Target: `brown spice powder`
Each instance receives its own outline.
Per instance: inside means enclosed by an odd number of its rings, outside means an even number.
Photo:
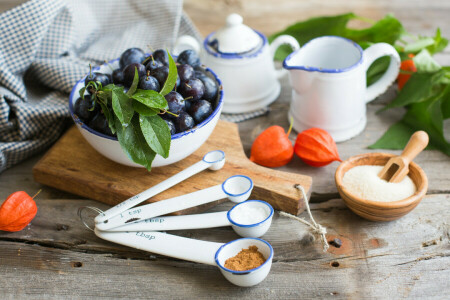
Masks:
[[[253,269],[258,267],[262,265],[266,260],[262,254],[256,246],[249,246],[249,249],[243,249],[235,256],[230,258],[225,261],[225,267],[231,270],[238,271],[244,271]]]

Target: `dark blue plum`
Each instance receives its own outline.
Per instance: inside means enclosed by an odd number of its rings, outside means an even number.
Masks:
[[[126,66],[123,71],[124,77],[124,86],[129,88],[132,85],[135,74],[135,70],[137,67],[139,78],[143,78],[146,74],[146,70],[145,66],[139,63],[133,63],[131,64]]]
[[[211,115],[212,111],[212,106],[210,102],[206,100],[199,100],[194,102],[190,105],[188,113],[192,116],[196,124],[198,124],[205,120],[205,119]]]
[[[174,123],[171,121],[173,120],[165,119],[164,120],[167,124],[170,130],[170,134],[173,135],[176,133],[176,129]]]
[[[170,69],[166,66],[162,66],[162,67],[157,68],[151,72],[151,76],[155,77],[158,81],[161,87],[163,87],[168,76],[169,70]]]
[[[177,115],[186,110],[185,107],[185,102],[186,102],[180,94],[174,91],[173,91],[164,96],[168,104],[169,109],[168,109],[170,113],[177,114]],[[175,118],[175,115],[171,117]]]
[[[105,115],[99,112],[93,118],[88,124],[89,127],[99,132],[110,136],[114,136],[110,129],[107,121]]]
[[[146,69],[149,71],[152,71],[160,67],[165,66],[160,61],[156,60],[154,60],[150,59],[147,63],[146,65]]]
[[[181,82],[179,77],[177,77],[176,84],[173,89],[173,91],[177,91],[178,87],[179,87]]]
[[[194,70],[191,65],[183,64],[177,66],[177,70],[178,78],[179,78],[181,82],[187,81],[194,77]]]
[[[169,64],[169,60],[168,56],[167,51],[162,49],[157,49],[159,50],[154,51],[152,55],[153,55],[154,59],[162,63],[163,65],[168,66]]]
[[[112,81],[115,85],[119,84],[123,84],[124,80],[124,75],[122,70],[121,69],[117,69],[113,71],[112,76]]]
[[[90,95],[86,95],[85,94],[84,99],[78,98],[74,105],[74,113],[85,123],[89,122],[99,110],[100,109],[89,110],[92,108],[93,104],[92,100]],[[98,108],[99,104],[96,104],[96,108]]]
[[[183,132],[193,128],[195,126],[195,122],[193,118],[187,113],[183,111],[178,115],[180,116],[173,118],[173,122],[175,126],[177,134],[178,133]]]
[[[204,73],[200,71],[195,71],[195,76],[196,78],[201,80],[205,87],[205,91],[203,97],[203,99],[213,102],[217,97],[218,93],[218,86],[214,80],[209,77]]]
[[[98,85],[100,82],[103,87],[109,84],[110,83],[110,79],[109,78],[106,74],[95,72],[96,73],[89,74],[85,79],[85,86],[87,86],[89,82],[93,81],[97,83]],[[94,87],[90,87],[87,89],[90,94],[92,94],[95,92],[95,88]]]
[[[177,59],[177,62],[181,64],[187,64],[193,66],[191,67],[196,67],[200,65],[200,60],[196,52],[192,50],[188,49],[180,53]]]
[[[130,48],[125,51],[121,56],[120,61],[120,69],[124,69],[127,66],[131,64],[136,64],[136,63],[140,64],[144,61],[145,57],[145,55],[144,51],[138,48]]]
[[[198,100],[202,99],[203,96],[205,91],[205,87],[202,81],[198,79],[194,78],[191,79],[185,82],[181,82],[180,87],[177,89],[182,96],[186,99],[187,98],[194,100]]]
[[[148,90],[152,90],[158,92],[160,91],[160,86],[157,80],[157,79],[152,76],[149,75],[150,71],[149,70],[147,76],[145,76],[141,78],[140,79],[138,86],[139,89]]]

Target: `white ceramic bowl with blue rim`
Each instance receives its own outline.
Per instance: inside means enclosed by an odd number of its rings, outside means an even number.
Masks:
[[[257,238],[241,238],[222,245],[215,254],[215,261],[224,276],[232,283],[239,286],[246,287],[253,286],[263,281],[267,276],[271,268],[274,252],[272,246],[267,241]],[[242,249],[247,249],[251,246],[256,246],[259,252],[263,255],[266,260],[263,264],[256,268],[244,271],[236,271],[226,268],[225,265],[226,260],[237,255]]]
[[[215,104],[215,108],[209,117],[199,124],[190,130],[172,135],[169,155],[166,159],[159,155],[156,155],[151,167],[159,167],[169,165],[179,161],[185,158],[194,152],[207,140],[214,129],[219,119],[223,105],[223,91],[221,81],[213,71],[208,68],[205,68],[207,75],[214,80],[215,80],[219,87],[219,92]],[[74,112],[74,106],[79,96],[79,90],[84,87],[85,76],[79,81],[77,82],[71,92],[69,102],[69,109],[72,117],[76,125],[83,136],[94,149],[107,158],[120,164],[135,167],[144,167],[133,162],[122,149],[116,137],[112,137],[99,132],[92,129],[82,122]],[[99,72],[107,74],[112,74],[111,68],[105,64],[100,66],[93,68],[92,72]],[[115,69],[119,67],[119,58],[108,62]]]

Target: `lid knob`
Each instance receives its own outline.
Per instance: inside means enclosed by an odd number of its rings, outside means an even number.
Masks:
[[[211,48],[220,53],[227,54],[240,54],[252,51],[257,48],[262,44],[263,40],[259,35],[259,34],[249,27],[243,24],[243,18],[239,14],[233,13],[226,18],[226,25],[210,36],[207,43]]]
[[[227,17],[226,22],[227,27],[238,25],[242,24],[243,22],[243,17],[235,13],[231,14]]]

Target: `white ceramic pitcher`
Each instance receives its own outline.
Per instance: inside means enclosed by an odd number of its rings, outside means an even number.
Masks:
[[[366,104],[385,92],[398,75],[401,60],[396,50],[391,45],[384,43],[375,44],[364,50],[355,42],[341,37],[333,36],[324,36],[312,40],[290,55],[284,60],[283,67],[290,71],[290,78],[293,91],[289,115],[294,121],[293,128],[299,132],[312,127],[317,127],[328,131],[336,142],[348,140],[362,132],[366,124]],[[391,60],[388,70],[379,80],[370,86],[366,88],[366,71],[373,62],[383,56],[390,56]]]
[[[269,45],[266,37],[261,33],[243,24],[243,18],[236,14],[232,14],[227,17],[225,27],[208,35],[204,41],[202,50],[197,40],[190,36],[182,36],[177,40],[174,50],[175,55],[186,49],[191,49],[200,54],[202,63],[213,70],[221,79],[224,89],[224,98],[223,113],[240,113],[253,111],[263,108],[276,100],[280,93],[280,84],[278,79],[287,73],[285,69],[275,70],[273,58],[277,48],[283,44],[288,44],[295,50],[299,48],[297,40],[291,36],[283,35],[278,37]]]

